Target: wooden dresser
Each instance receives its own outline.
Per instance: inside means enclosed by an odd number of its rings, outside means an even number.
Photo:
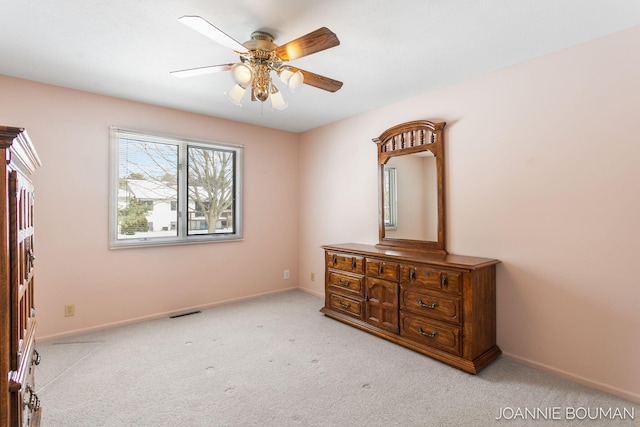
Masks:
[[[0,147],[4,159],[0,203],[2,209],[0,231],[1,240],[0,251],[0,426],[15,427],[39,426],[41,410],[39,400],[35,392],[34,367],[40,361],[35,346],[36,321],[34,303],[34,258],[33,207],[34,202],[33,189],[30,176],[41,163],[26,131],[20,128],[0,126]]]
[[[396,125],[384,131],[372,141],[377,145],[379,241],[378,245],[346,244],[321,246],[325,252],[325,305],[321,310],[325,315],[431,357],[467,372],[475,374],[502,353],[496,343],[496,266],[499,260],[449,254],[446,249],[446,230],[444,122],[417,120]]]
[[[323,245],[325,253],[325,305],[322,311],[325,315],[436,359],[470,373],[476,373],[502,353],[496,344],[495,267],[499,261],[492,259],[382,248],[358,244]]]

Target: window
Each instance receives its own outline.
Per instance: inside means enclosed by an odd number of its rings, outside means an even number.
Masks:
[[[110,131],[112,148],[111,168],[110,221],[110,247],[153,246],[159,245],[234,240],[242,239],[242,220],[241,179],[243,147],[140,132],[111,127]]]
[[[383,209],[385,230],[393,230],[397,228],[397,177],[396,168],[385,166],[383,179],[384,187],[384,193],[383,200],[384,204]]]

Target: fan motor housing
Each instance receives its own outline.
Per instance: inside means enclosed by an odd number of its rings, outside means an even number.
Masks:
[[[252,39],[242,44],[249,50],[256,50],[271,51],[278,47],[274,42],[273,44],[274,37],[269,33],[261,31],[256,31],[251,34],[251,38]]]

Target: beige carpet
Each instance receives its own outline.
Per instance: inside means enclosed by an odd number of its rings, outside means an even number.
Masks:
[[[538,371],[501,358],[477,375],[473,376],[325,317],[318,312],[323,304],[322,299],[300,291],[292,291],[212,308],[186,317],[161,319],[37,344],[43,362],[36,369],[37,391],[43,406],[42,427],[151,426],[155,427],[214,426],[503,426],[639,426],[638,405]],[[607,415],[606,408],[620,411],[625,420],[612,411]],[[503,415],[509,419],[495,420]]]

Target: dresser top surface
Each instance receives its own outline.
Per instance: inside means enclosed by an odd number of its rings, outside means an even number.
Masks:
[[[339,244],[323,245],[323,250],[346,252],[368,256],[373,256],[385,258],[401,258],[404,260],[437,265],[445,267],[452,267],[468,269],[474,269],[494,265],[501,262],[495,259],[451,254],[437,254],[426,252],[406,250],[390,249],[371,245],[352,243]]]

